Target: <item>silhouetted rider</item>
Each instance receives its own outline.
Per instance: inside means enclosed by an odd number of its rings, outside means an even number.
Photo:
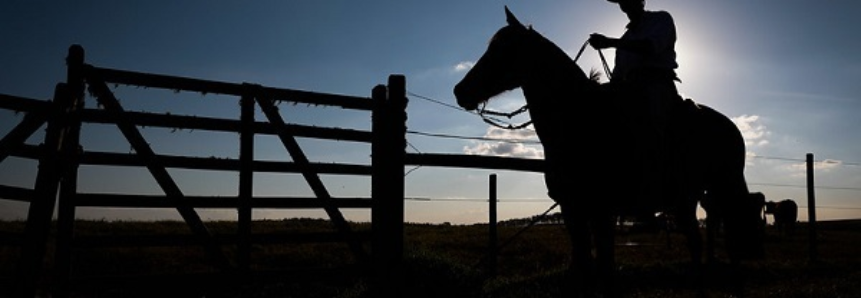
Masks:
[[[675,70],[678,66],[675,53],[676,29],[672,16],[667,11],[651,11],[645,9],[645,0],[607,0],[619,5],[621,11],[625,13],[629,20],[624,34],[619,38],[610,38],[598,33],[590,35],[589,42],[595,49],[616,48],[615,61],[611,76],[611,83],[624,89],[623,92],[646,100],[649,108],[649,119],[653,126],[652,138],[648,138],[646,147],[659,153],[666,151],[667,145],[666,131],[668,124],[668,114],[675,101],[681,101],[675,83],[678,79]],[[660,154],[657,160],[667,161]]]

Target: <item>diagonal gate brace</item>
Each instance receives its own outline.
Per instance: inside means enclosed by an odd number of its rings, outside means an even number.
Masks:
[[[2,139],[0,139],[0,162],[10,155],[12,151],[20,146],[35,132],[44,124],[47,123],[48,113],[42,111],[34,112],[36,111],[27,113],[22,121],[17,125]]]
[[[185,196],[167,171],[165,166],[158,158],[135,125],[123,117],[117,117],[117,123],[118,127],[134,149],[145,162],[147,168],[168,197],[178,202],[177,210],[204,246],[208,255],[221,269],[229,269],[229,262],[216,240],[208,230],[196,211],[184,200]],[[90,92],[95,95],[98,101],[106,110],[118,113],[124,112],[124,110],[103,80],[91,78],[88,80]]]
[[[349,237],[351,233],[350,227],[340,211],[336,206],[333,199],[325,187],[317,173],[313,170],[308,159],[298,144],[290,127],[288,127],[270,98],[266,97],[257,96],[256,99],[262,110],[269,121],[275,128],[282,143],[288,151],[297,167],[299,168],[304,178],[309,184],[316,196],[323,203],[324,209],[332,221],[341,236],[349,241],[349,245],[354,254],[361,259],[366,259],[366,254],[360,243],[352,237]]]

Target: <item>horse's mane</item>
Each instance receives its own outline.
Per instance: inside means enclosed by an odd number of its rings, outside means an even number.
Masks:
[[[602,84],[599,81],[601,73],[593,69],[587,74],[583,70],[571,57],[568,53],[563,50],[555,43],[536,30],[530,25],[513,24],[500,28],[490,39],[488,43],[493,44],[498,42],[503,43],[511,43],[503,47],[518,47],[532,53],[528,54],[536,60],[529,62],[532,64],[543,64],[544,69],[552,72],[551,77],[556,78],[562,78],[572,83],[579,84],[586,89],[579,89],[587,93],[598,92]]]
[[[558,59],[565,62],[564,66],[570,69],[574,73],[580,74],[582,78],[586,79],[594,83],[593,85],[598,85],[600,79],[601,73],[593,68],[587,75],[570,56],[555,43],[537,31],[532,28],[532,26],[528,26],[527,30],[531,36],[532,35],[544,46],[553,49],[549,52],[561,57],[552,57],[547,59]]]

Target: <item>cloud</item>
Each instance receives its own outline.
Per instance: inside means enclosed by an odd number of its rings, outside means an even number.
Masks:
[[[489,127],[484,137],[490,138],[503,139],[509,139],[517,141],[533,140],[537,139],[537,135],[536,135],[534,130],[528,129],[521,129],[515,130],[503,129],[496,127]]]
[[[471,155],[479,155],[500,156],[524,158],[537,159],[543,159],[543,151],[532,146],[528,146],[521,143],[515,143],[497,142],[495,143],[482,143],[469,147],[470,146],[464,147],[464,153]]]
[[[482,155],[540,159],[544,159],[543,150],[540,145],[534,142],[536,138],[534,131],[526,129],[512,130],[508,130],[495,127],[489,127],[484,137],[490,139],[505,140],[503,141],[476,141],[470,146],[464,146],[463,153],[471,155]]]
[[[455,72],[464,72],[470,70],[475,64],[474,62],[468,61],[463,61],[465,62],[461,62],[454,66],[454,68],[453,68]]]
[[[764,125],[758,123],[759,117],[758,115],[743,115],[731,119],[740,130],[744,138],[746,146],[754,146],[761,147],[769,144],[767,137],[771,134]]]

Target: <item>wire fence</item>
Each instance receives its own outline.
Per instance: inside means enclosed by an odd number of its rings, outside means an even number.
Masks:
[[[540,141],[536,139],[525,139],[494,138],[483,136],[468,136],[449,134],[433,133],[411,130],[407,130],[407,134],[417,135],[426,137],[465,140],[484,142],[497,142],[517,144],[535,145],[539,145]],[[407,95],[416,98],[451,109],[471,114],[478,115],[478,113],[466,110],[462,108],[437,99],[415,93],[408,90]],[[834,159],[819,159],[812,161],[816,164],[823,164],[835,166],[857,167],[861,166],[861,162],[853,162]],[[802,158],[796,158],[772,156],[754,155],[748,157],[753,159],[768,160],[803,164],[807,161]],[[749,185],[754,186],[781,188],[789,188],[808,189],[807,185],[796,184],[776,183],[750,182]],[[415,201],[430,202],[466,202],[487,203],[489,199],[457,199],[435,198],[423,198]],[[820,190],[861,191],[861,187],[851,186],[816,185],[813,189]],[[547,202],[547,200],[535,199],[509,199],[497,201],[503,203],[536,203]],[[861,210],[861,207],[828,205],[822,206],[817,205],[816,209],[853,210]],[[507,120],[497,118],[493,120],[504,124],[510,124]],[[419,166],[407,172],[407,175],[419,168]],[[414,145],[408,144],[414,150],[419,151]],[[799,208],[808,208],[806,205],[800,204]],[[523,129],[532,130],[531,126]],[[485,114],[484,117],[492,117]]]

